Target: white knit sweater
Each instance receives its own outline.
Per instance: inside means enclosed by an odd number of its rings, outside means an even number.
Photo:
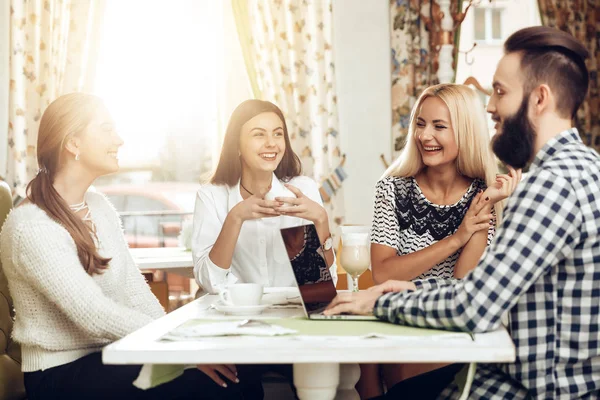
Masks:
[[[123,235],[120,220],[114,208],[102,194],[88,192],[86,198],[97,232],[100,256],[113,258],[104,273],[91,276],[86,273],[78,258],[75,244],[68,232],[37,206],[30,204],[19,207],[10,213],[0,233],[0,257],[14,302],[16,317],[12,338],[22,345],[22,370],[26,372],[40,370],[68,363],[89,354],[143,326],[165,313],[134,263]]]

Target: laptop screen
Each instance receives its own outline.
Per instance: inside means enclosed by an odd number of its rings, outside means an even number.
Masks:
[[[280,230],[283,240],[303,302],[308,313],[318,312],[325,308],[336,296],[336,290],[327,263],[322,254],[320,241],[316,229],[314,225],[304,225]]]

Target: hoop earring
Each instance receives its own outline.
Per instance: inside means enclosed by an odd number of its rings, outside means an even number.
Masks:
[[[75,161],[79,161],[80,157],[79,158],[79,154],[78,152],[75,156]]]

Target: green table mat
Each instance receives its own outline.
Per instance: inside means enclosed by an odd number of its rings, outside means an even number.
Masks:
[[[397,325],[382,321],[324,320],[311,320],[304,318],[289,318],[281,319],[273,318],[262,320],[271,324],[280,326],[291,329],[296,330],[298,335],[311,336],[329,336],[360,337],[372,334],[387,336],[418,337],[429,336],[444,336],[455,337],[465,335],[465,337],[471,337],[469,334],[465,333],[432,329],[419,328]],[[191,319],[180,326],[183,327],[191,327],[206,324],[223,322],[223,319]],[[240,322],[245,319],[240,318]]]

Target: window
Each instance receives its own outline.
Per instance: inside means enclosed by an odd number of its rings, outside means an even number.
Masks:
[[[153,211],[163,211],[169,209],[166,205],[158,200],[143,196],[135,195],[129,195],[126,202],[127,206],[126,211],[132,212]]]
[[[253,96],[235,26],[234,16],[230,1],[202,0],[105,0],[103,31],[97,47],[98,60],[95,70],[94,93],[102,98],[115,121],[117,129],[124,142],[119,155],[121,169],[131,171],[130,182],[140,181],[140,174],[151,170],[151,180],[195,182],[212,169],[227,118],[238,104]],[[109,185],[115,182],[105,179],[104,184]]]
[[[159,218],[155,216],[148,216],[140,215],[138,216],[125,216],[122,218],[125,231],[137,238],[138,235],[154,237],[156,241],[158,241],[160,234]],[[162,211],[168,208],[164,204],[154,199],[141,196],[131,195],[126,197],[125,207],[125,211],[130,212],[157,211]]]
[[[131,236],[127,240],[136,247],[153,247],[165,245],[165,238],[177,238],[181,229],[183,215],[127,215],[123,217],[124,230]],[[124,209],[128,212],[144,212],[177,211],[172,209],[166,204],[159,200],[141,195],[127,195]]]
[[[103,31],[96,71],[95,91],[105,102],[125,143],[120,152],[121,165],[133,168],[150,165],[157,165],[164,168],[159,157],[160,151],[171,141],[184,142],[188,153],[181,151],[179,157],[189,162],[187,166],[199,169],[202,161],[189,155],[192,149],[203,148],[204,142],[211,144],[216,132],[216,113],[215,109],[216,89],[214,79],[218,66],[214,56],[217,42],[211,34],[219,29],[220,15],[217,11],[218,2],[187,0],[178,1],[176,6],[167,1],[129,0],[125,1],[107,0]],[[158,30],[157,21],[162,21]]]
[[[468,54],[459,54],[457,58],[456,83],[464,83],[469,77],[473,77],[485,88],[490,90],[496,66],[503,55],[502,44],[511,34],[520,29],[530,26],[541,25],[540,14],[537,0],[495,0],[490,4],[486,1],[479,2],[479,6],[469,8],[468,12],[463,24],[458,47],[462,52],[472,49]],[[495,124],[488,115],[488,125],[491,135],[495,132],[494,128]],[[487,96],[482,92],[478,92],[482,99],[482,108],[487,102]],[[464,12],[469,2],[463,0],[463,10]],[[479,45],[473,48],[474,43]]]
[[[145,190],[137,195],[118,189],[115,185],[131,185],[128,190],[132,191],[149,181],[172,182],[198,182],[205,172],[212,170],[221,143],[228,117],[239,103],[253,97],[241,47],[239,42],[231,1],[201,0],[105,0],[103,30],[95,50],[98,54],[96,66],[90,71],[95,77],[93,92],[102,98],[115,121],[117,130],[125,143],[119,153],[121,173],[99,178],[95,185],[105,188],[118,211],[122,213],[135,212],[147,215],[121,215],[125,233],[131,247],[176,246],[183,219],[190,219],[192,215],[155,215],[166,210],[193,212],[195,200],[195,190],[185,194],[175,191],[144,196]]]
[[[125,210],[126,197],[123,195],[108,194],[107,196],[109,200],[113,205],[118,212],[121,212]]]
[[[479,7],[474,9],[474,39],[479,42],[492,43],[499,42],[503,39],[502,32],[502,19],[503,9],[497,8],[483,8]]]

